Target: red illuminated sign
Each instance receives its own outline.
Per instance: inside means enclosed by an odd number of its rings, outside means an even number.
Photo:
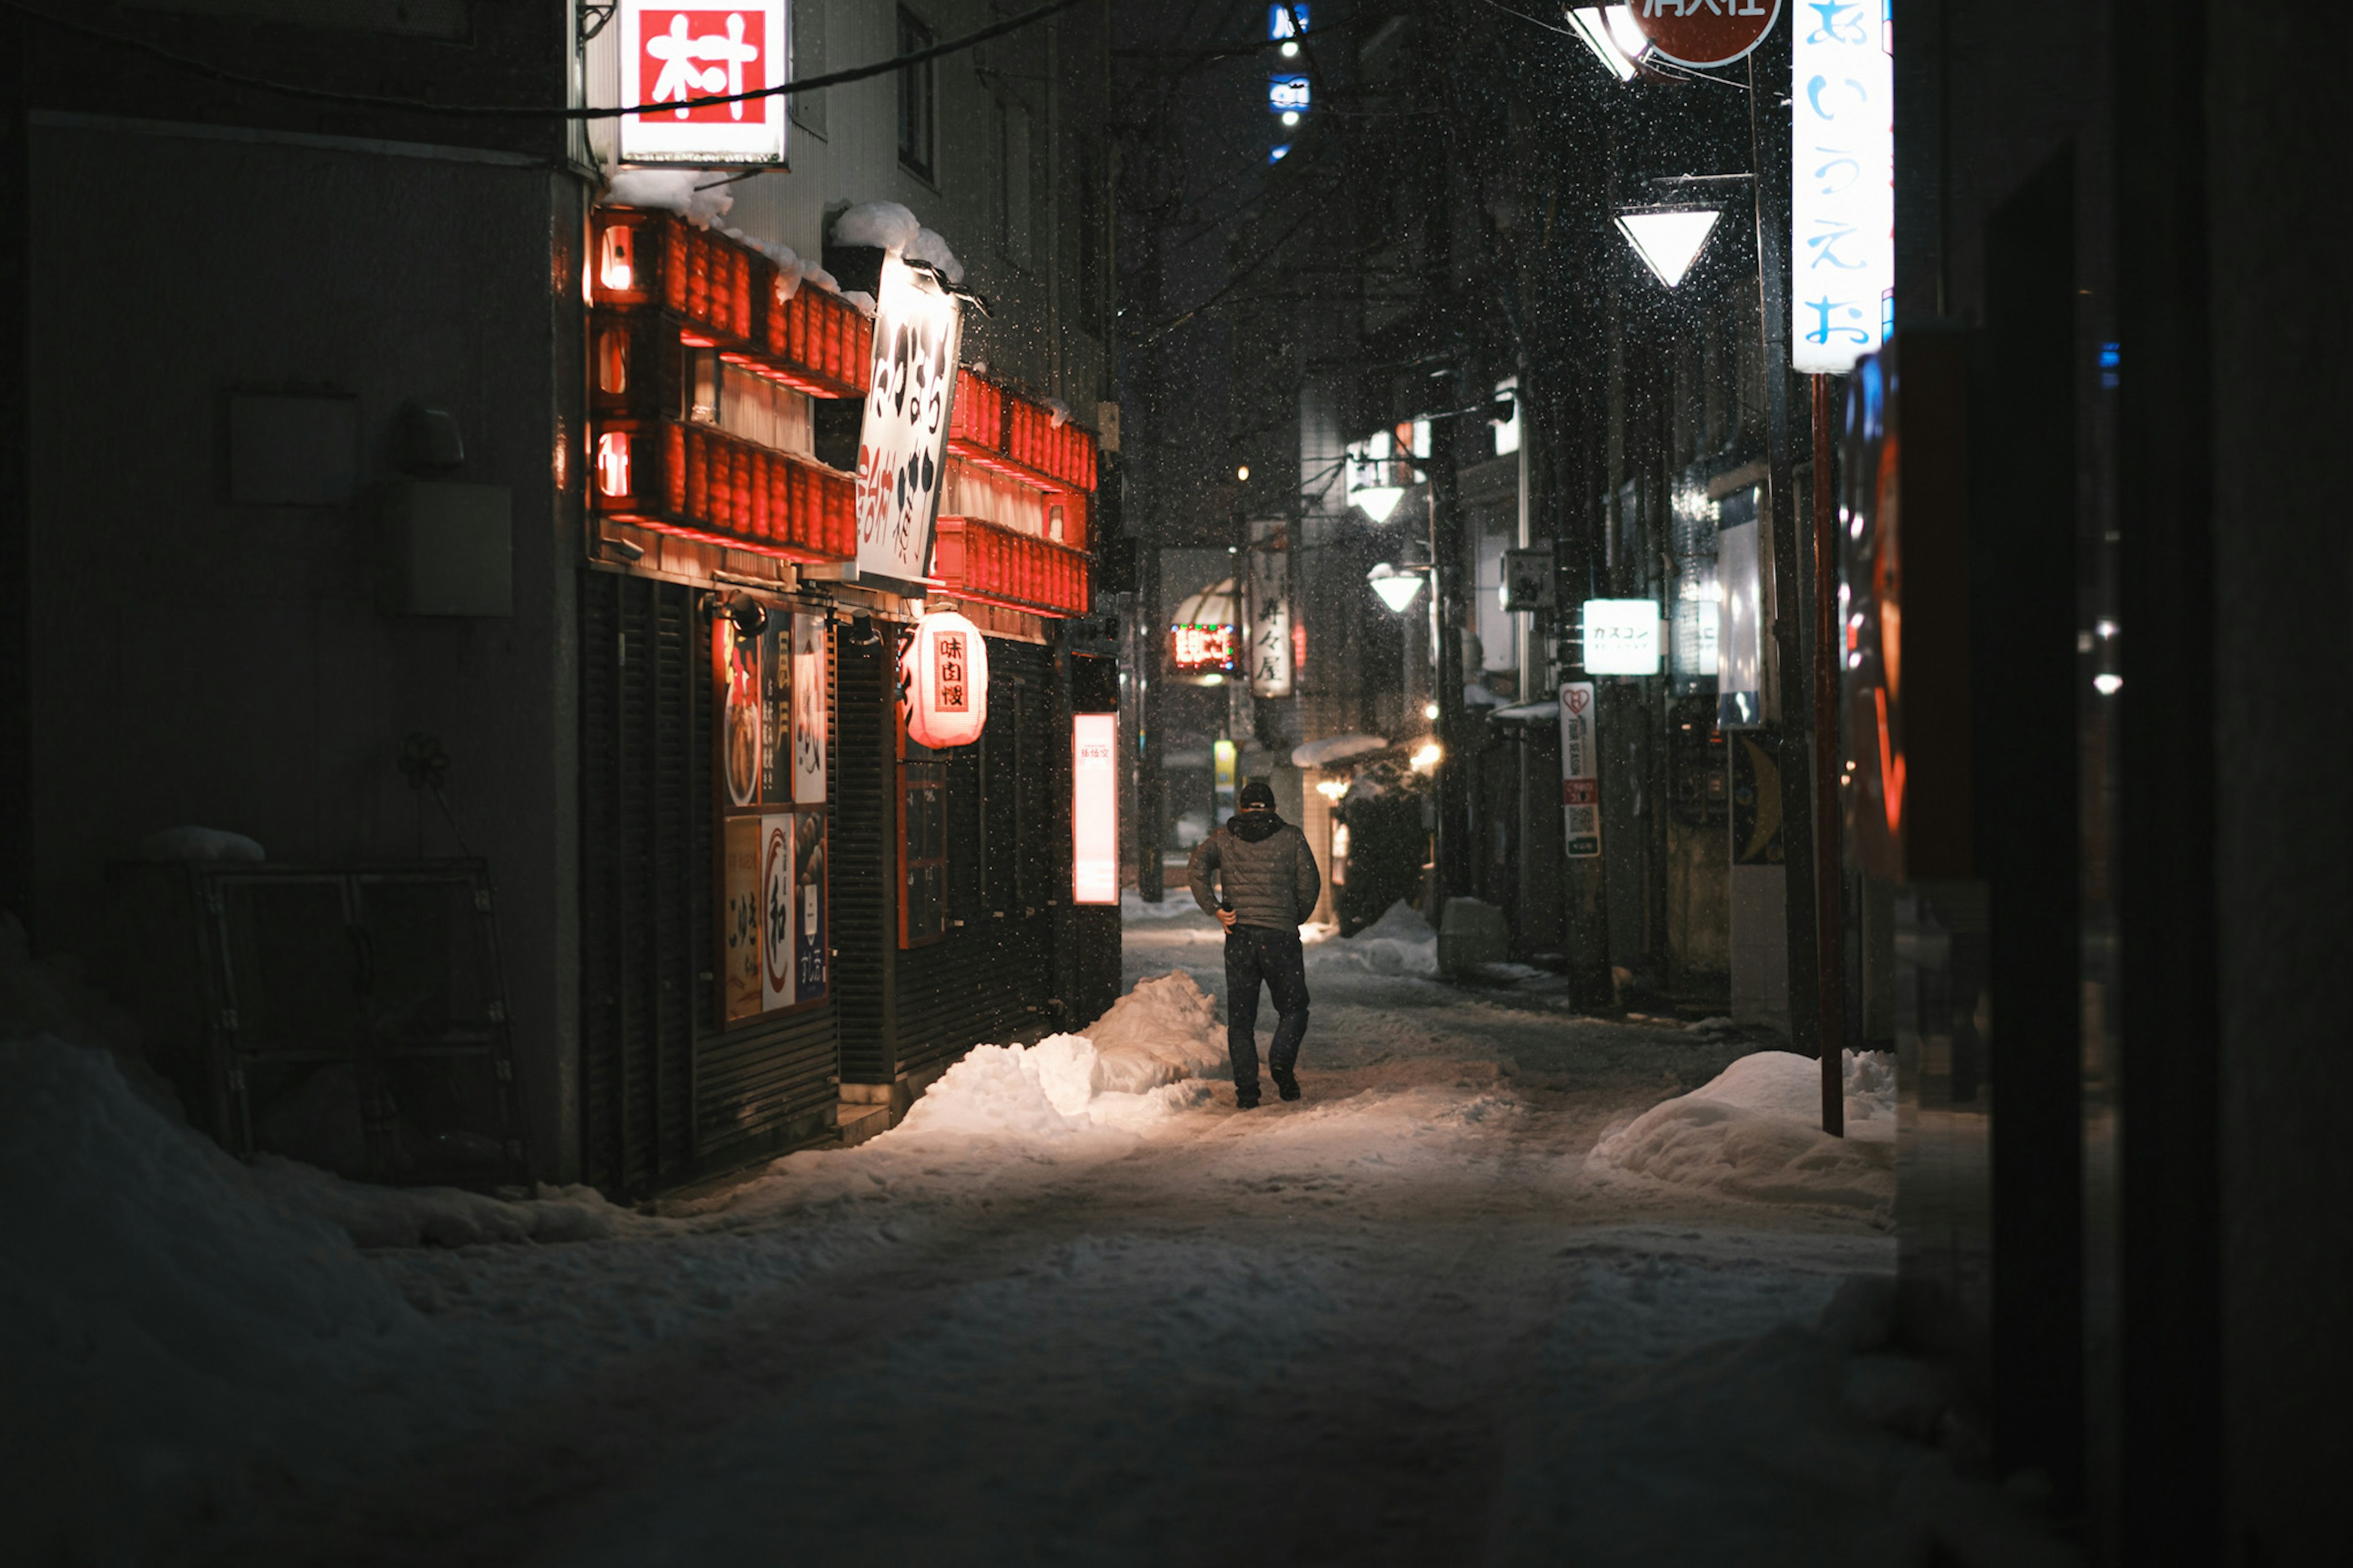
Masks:
[[[1232,626],[1172,625],[1170,635],[1170,658],[1176,668],[1185,673],[1229,672],[1233,669],[1235,629]]]
[[[702,98],[727,97],[786,84],[788,66],[785,0],[754,0],[733,5],[676,5],[621,0],[621,89],[624,104],[647,106],[649,112],[621,116],[621,156],[628,161],[778,163],[785,156],[785,97],[780,95],[733,103],[686,105]]]

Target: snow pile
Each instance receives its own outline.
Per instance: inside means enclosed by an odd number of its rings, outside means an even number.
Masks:
[[[1292,750],[1291,760],[1294,766],[1304,768],[1316,767],[1387,749],[1389,743],[1385,738],[1363,732],[1345,732],[1302,743]]]
[[[936,1135],[1053,1142],[1103,1125],[1131,1126],[1165,1118],[1205,1100],[1207,1088],[1184,1081],[1216,1071],[1227,1060],[1213,1002],[1188,974],[1179,972],[1141,981],[1084,1034],[1053,1034],[1031,1047],[977,1045],[928,1089],[888,1138]]]
[[[831,232],[832,242],[842,247],[871,247],[901,255],[904,260],[932,266],[952,284],[962,282],[965,269],[943,235],[922,226],[910,208],[895,201],[860,203],[846,209],[834,222]]]
[[[1436,931],[1406,901],[1399,900],[1376,921],[1332,948],[1374,973],[1433,976],[1438,973]]]
[[[631,169],[614,174],[603,199],[604,204],[677,213],[699,227],[707,229],[732,209],[734,199],[723,184],[698,190],[697,185],[712,178],[703,171],[678,169]]]
[[[961,283],[965,276],[965,268],[943,236],[926,226],[919,229],[914,239],[904,250],[904,259],[930,264],[952,285]]]
[[[897,202],[865,202],[849,206],[834,222],[831,232],[832,242],[844,247],[869,247],[903,254],[916,240],[923,228],[911,209]]]
[[[530,1202],[512,1201],[451,1187],[385,1187],[356,1182],[287,1159],[263,1153],[255,1160],[249,1176],[255,1191],[283,1211],[327,1221],[364,1248],[432,1247],[455,1247],[489,1244],[549,1243],[605,1238],[644,1232],[649,1224],[633,1212],[610,1204],[594,1187],[538,1185]]]
[[[1188,973],[1179,971],[1140,981],[1086,1032],[1099,1056],[1092,1085],[1098,1090],[1137,1092],[1187,1077],[1214,1076],[1229,1066],[1222,1025],[1217,1020],[1215,1002]]]
[[[251,837],[232,831],[192,826],[184,826],[153,832],[142,838],[139,848],[140,858],[152,861],[194,861],[260,862],[266,858],[262,846]]]
[[[1881,1224],[1891,1222],[1894,1187],[1893,1067],[1883,1055],[1846,1053],[1847,1137],[1835,1139],[1820,1131],[1820,1063],[1787,1051],[1765,1051],[1740,1058],[1702,1089],[1663,1102],[1602,1138],[1587,1160],[1588,1170],[1620,1173],[1757,1201],[1786,1202],[1864,1211]]]
[[[874,318],[880,309],[874,295],[863,290],[839,291],[839,298],[869,319]]]
[[[146,1560],[269,1472],[332,1462],[369,1426],[414,1420],[403,1391],[428,1326],[329,1223],[257,1201],[237,1163],[136,1095],[111,1058],[45,1034],[0,1041],[0,1341],[9,1346],[10,1394],[0,1405],[0,1448],[16,1456],[4,1482],[12,1538],[43,1562],[69,1538],[92,1560]]]

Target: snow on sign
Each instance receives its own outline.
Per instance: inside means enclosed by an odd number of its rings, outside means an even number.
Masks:
[[[1594,708],[1596,686],[1590,681],[1564,683],[1559,695],[1566,852],[1569,858],[1599,858],[1601,837]]]
[[[726,96],[786,85],[789,64],[786,0],[754,0],[740,5],[684,6],[620,0],[620,92],[623,104],[646,106],[648,111],[620,117],[620,157],[626,162],[759,164],[784,163],[786,150],[786,100],[783,94],[728,104],[662,108],[705,97]]]
[[[860,579],[878,578],[920,593],[925,583],[943,481],[961,332],[959,304],[927,274],[910,268],[897,254],[888,254],[882,263],[874,327],[870,394],[865,404],[855,480],[855,506],[858,529],[856,567]]]
[[[1778,15],[1781,0],[1635,0],[1630,8],[1635,26],[1651,41],[1654,54],[1684,66],[1706,68],[1730,64],[1745,57],[1768,35]]]
[[[1793,369],[1807,374],[1843,374],[1883,343],[1892,307],[1893,273],[1892,48],[1884,0],[1826,0],[1808,5],[1792,38],[1791,330]]]

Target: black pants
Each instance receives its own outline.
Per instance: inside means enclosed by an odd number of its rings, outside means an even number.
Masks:
[[[1261,981],[1271,994],[1279,1024],[1268,1054],[1269,1068],[1279,1073],[1293,1070],[1309,1020],[1309,998],[1304,977],[1303,946],[1296,930],[1279,930],[1237,925],[1225,937],[1229,1051],[1238,1096],[1247,1099],[1258,1094],[1260,1072],[1255,1030]]]

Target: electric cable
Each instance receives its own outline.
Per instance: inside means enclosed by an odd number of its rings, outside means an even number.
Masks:
[[[280,95],[363,108],[454,118],[586,121],[721,106],[818,90],[904,69],[1003,36],[1075,5],[1080,0],[1053,0],[968,34],[876,63],[739,93],[626,106],[546,108],[519,105],[448,104],[397,96],[353,93],[276,81],[235,71],[167,49],[144,39],[60,16],[18,0],[0,0],[0,9],[80,36],[142,54],[173,67],[232,85]]]

